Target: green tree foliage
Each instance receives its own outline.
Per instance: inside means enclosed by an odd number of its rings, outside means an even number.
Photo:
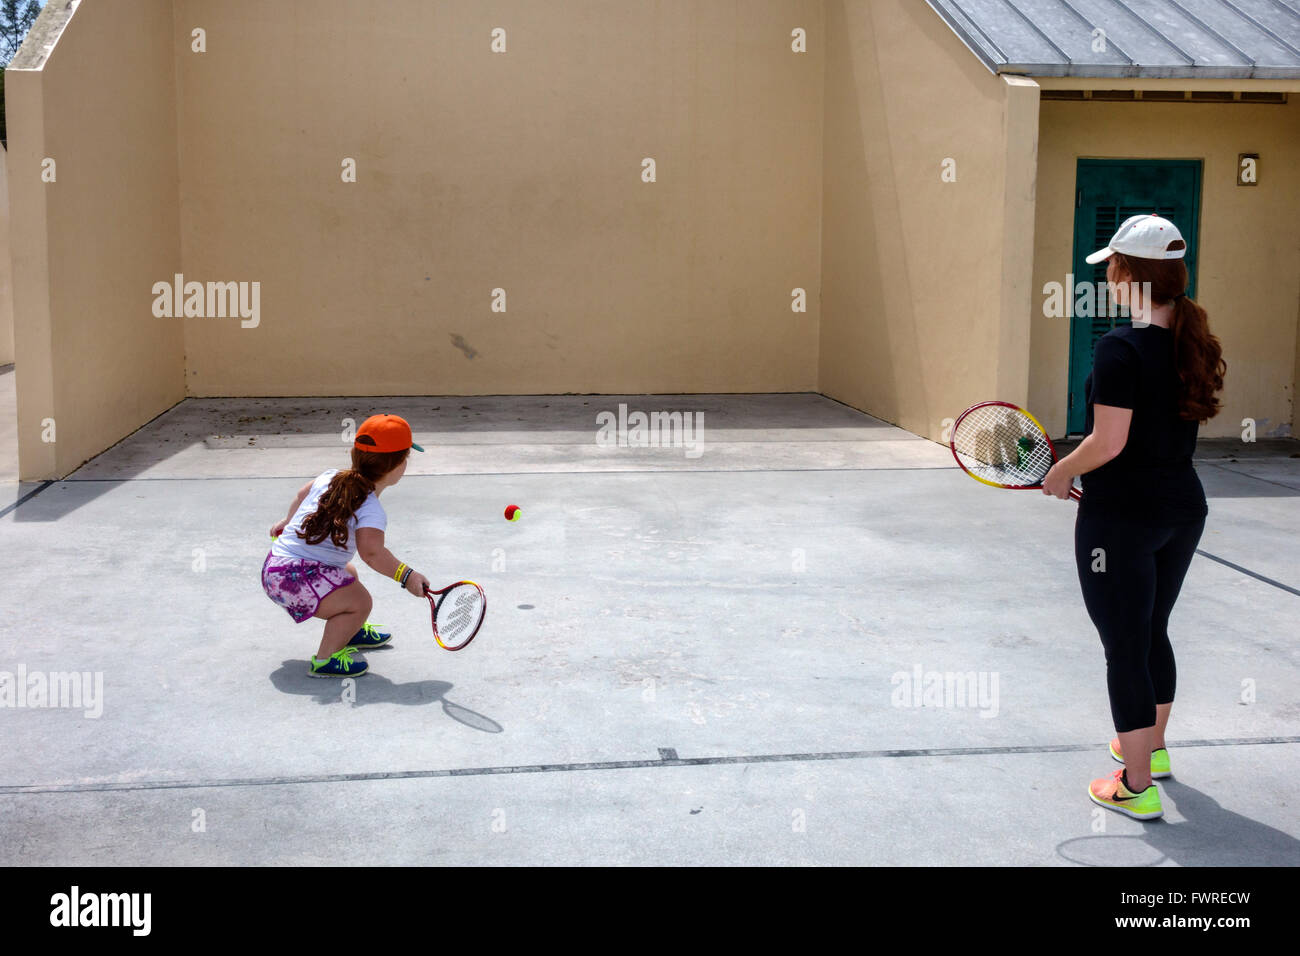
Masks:
[[[17,52],[27,34],[40,12],[42,4],[34,0],[0,0],[0,65],[7,66]]]
[[[5,121],[4,94],[4,71],[18,50],[41,10],[41,3],[35,0],[0,0],[0,143],[7,147],[7,131]]]

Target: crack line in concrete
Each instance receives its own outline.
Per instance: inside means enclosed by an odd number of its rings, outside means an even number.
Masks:
[[[909,749],[682,758],[543,764],[433,770],[306,775],[202,781],[148,781],[115,783],[0,785],[0,795],[7,795],[272,786],[514,774],[773,763],[909,757],[963,756],[1084,752],[1102,749],[1103,744],[1080,744]],[[1300,743],[1300,736],[1273,736],[1211,740],[1175,741],[1171,746],[1178,748],[1237,746]]]

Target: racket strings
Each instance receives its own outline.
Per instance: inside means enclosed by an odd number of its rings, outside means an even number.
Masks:
[[[962,466],[975,476],[997,484],[1009,486],[1030,486],[1039,485],[1055,462],[1050,445],[1045,435],[1027,415],[1018,409],[1002,406],[985,406],[971,411],[956,424],[952,438],[952,447]]]
[[[472,635],[480,620],[483,601],[477,589],[469,586],[455,588],[439,603],[435,612],[435,625],[438,633],[448,644],[455,644]]]

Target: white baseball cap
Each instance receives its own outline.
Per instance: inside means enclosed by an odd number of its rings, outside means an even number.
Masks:
[[[1186,242],[1181,249],[1169,250],[1168,245],[1176,240],[1184,240],[1174,223],[1153,214],[1134,216],[1125,221],[1109,242],[1108,246],[1086,257],[1087,264],[1095,264],[1108,258],[1115,253],[1146,259],[1180,259],[1185,257]]]

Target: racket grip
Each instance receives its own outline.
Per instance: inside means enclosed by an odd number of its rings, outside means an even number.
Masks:
[[[1076,501],[1080,501],[1082,497],[1080,490],[1072,487],[1069,494],[1069,497]]]

